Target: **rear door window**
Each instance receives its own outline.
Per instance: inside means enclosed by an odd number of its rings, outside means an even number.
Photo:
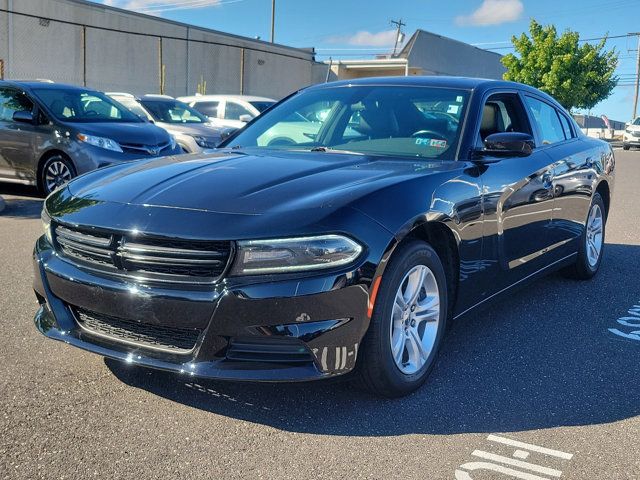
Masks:
[[[559,112],[558,114],[561,122],[564,134],[566,139],[569,139],[574,137],[572,130],[570,126],[569,121],[566,117],[566,116]]]
[[[551,145],[565,140],[566,139],[564,130],[557,113],[556,109],[550,105],[542,101],[532,97],[526,96],[526,102],[530,112],[538,128],[539,133],[543,145]]]

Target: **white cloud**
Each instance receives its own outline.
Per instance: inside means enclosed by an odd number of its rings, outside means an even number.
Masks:
[[[485,26],[494,25],[516,21],[520,18],[524,10],[523,4],[521,0],[484,0],[479,8],[469,15],[463,15],[456,17],[456,23],[459,25]]]
[[[219,5],[223,2],[220,0],[103,0],[102,3],[112,6],[143,13],[158,14],[166,11],[205,8]],[[225,3],[235,3],[235,1],[224,2]]]
[[[394,45],[396,38],[396,29],[374,33],[366,31],[360,31],[350,36],[334,36],[327,39],[328,43],[337,43],[358,46],[367,46],[386,47]]]

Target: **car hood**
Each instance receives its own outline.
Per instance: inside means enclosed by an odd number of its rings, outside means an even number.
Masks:
[[[165,130],[153,124],[145,122],[118,123],[114,122],[102,122],[92,123],[76,123],[72,124],[73,128],[79,132],[90,135],[109,138],[121,144],[130,144],[153,145],[166,144],[170,140],[169,135]]]
[[[156,125],[162,128],[173,134],[182,134],[202,136],[206,138],[221,138],[224,128],[216,127],[210,124],[198,123],[190,123],[180,124],[172,123],[156,122]]]
[[[326,153],[294,152],[240,153],[219,151],[214,153],[161,158],[112,167],[85,175],[69,183],[69,191],[75,197],[89,198],[96,201],[249,215],[276,214],[324,209],[336,209],[370,192],[406,179],[460,167],[460,162],[439,162],[387,159],[369,156]]]

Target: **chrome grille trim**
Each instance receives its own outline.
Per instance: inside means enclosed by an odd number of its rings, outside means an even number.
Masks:
[[[111,235],[105,237],[101,237],[82,232],[71,230],[62,226],[56,226],[56,233],[59,238],[63,238],[99,247],[109,247],[113,240],[113,236]]]
[[[132,144],[120,144],[123,151],[136,152],[142,153],[148,155],[156,155],[163,151],[171,146],[170,142],[162,144],[154,145]]]
[[[56,246],[61,256],[81,267],[107,275],[120,277],[140,281],[181,284],[207,285],[216,283],[223,276],[231,262],[234,252],[234,242],[226,241],[196,240],[155,237],[144,234],[128,235],[124,233],[111,232],[105,233],[95,232],[88,227],[76,227],[57,225],[54,229]]]

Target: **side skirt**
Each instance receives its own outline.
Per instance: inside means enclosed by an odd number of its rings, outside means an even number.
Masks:
[[[506,292],[523,285],[535,279],[553,271],[557,270],[570,263],[569,260],[576,256],[578,252],[574,252],[532,273],[484,299],[455,316],[454,320],[462,316],[492,300]]]

